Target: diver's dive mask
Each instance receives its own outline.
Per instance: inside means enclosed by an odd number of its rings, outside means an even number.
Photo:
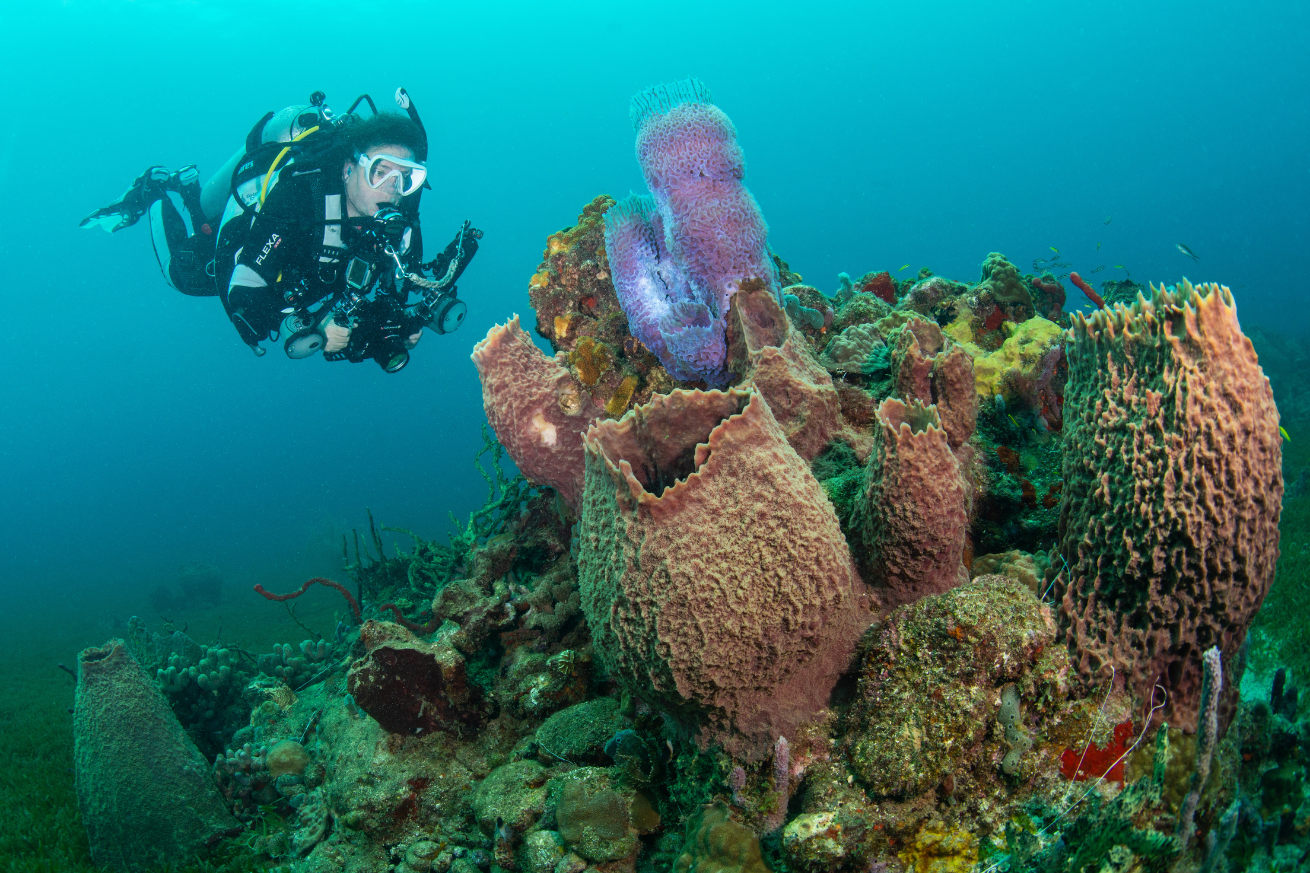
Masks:
[[[427,171],[423,164],[388,154],[378,154],[374,155],[360,154],[357,159],[359,164],[365,168],[365,180],[371,188],[378,189],[393,179],[398,179],[397,189],[402,196],[408,196],[422,186],[426,178]]]

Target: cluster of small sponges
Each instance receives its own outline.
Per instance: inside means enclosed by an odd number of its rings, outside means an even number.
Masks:
[[[1194,731],[1202,678],[1201,652],[1218,645],[1227,661],[1236,654],[1272,580],[1278,549],[1282,486],[1280,434],[1271,389],[1249,340],[1241,333],[1231,292],[1215,284],[1195,288],[1185,281],[1179,289],[1158,289],[1152,299],[1075,318],[1065,402],[1063,489],[1059,549],[1070,567],[1057,583],[1063,625],[1083,678],[1104,683],[1115,669],[1144,701],[1159,681],[1169,692],[1168,723]]]
[[[517,314],[507,324],[494,326],[471,354],[481,380],[485,412],[494,431],[522,473],[534,482],[554,487],[569,504],[576,506],[582,492],[582,432],[600,412],[560,360],[546,357],[521,328]]]
[[[778,735],[792,735],[796,726],[824,706],[865,622],[849,553],[833,510],[807,465],[793,450],[759,392],[676,391],[634,409],[621,419],[598,422],[586,433],[586,482],[580,526],[579,574],[582,604],[598,650],[614,678],[648,701],[703,725],[702,742],[721,742],[732,754],[759,760],[768,755]]]

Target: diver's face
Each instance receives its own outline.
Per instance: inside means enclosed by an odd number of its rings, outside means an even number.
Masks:
[[[368,184],[366,168],[352,160],[343,166],[343,181],[347,206],[347,215],[351,217],[372,216],[383,206],[398,206],[402,198],[400,193],[403,189],[403,179],[396,174],[374,189]],[[388,154],[407,160],[414,160],[414,153],[408,147],[393,144],[376,146],[369,149],[370,154]]]

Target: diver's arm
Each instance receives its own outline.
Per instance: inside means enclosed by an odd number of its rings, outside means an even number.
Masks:
[[[254,347],[278,328],[282,319],[283,299],[274,286],[295,253],[303,248],[304,228],[296,219],[297,207],[303,199],[293,178],[276,186],[269,196],[262,210],[256,217],[238,258],[228,286],[226,297],[228,313],[243,340]]]

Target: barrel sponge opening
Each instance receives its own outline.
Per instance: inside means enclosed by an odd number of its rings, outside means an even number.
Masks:
[[[586,477],[579,531],[579,575],[582,604],[598,653],[612,676],[633,693],[683,720],[707,744],[718,741],[732,754],[756,760],[767,758],[778,735],[788,736],[823,707],[870,618],[834,510],[807,464],[792,448],[760,392],[734,389],[727,391],[674,391],[633,409],[621,419],[598,422],[585,434]]]

